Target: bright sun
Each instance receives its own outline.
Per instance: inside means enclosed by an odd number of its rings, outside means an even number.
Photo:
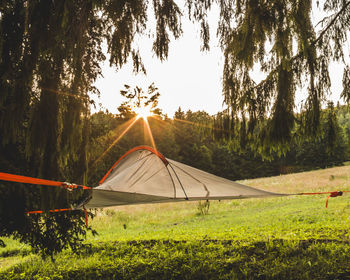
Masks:
[[[148,120],[146,119],[154,114],[152,113],[150,108],[146,106],[141,106],[143,107],[135,107],[135,110],[134,108],[136,115],[137,113],[137,119],[142,118],[145,120]]]

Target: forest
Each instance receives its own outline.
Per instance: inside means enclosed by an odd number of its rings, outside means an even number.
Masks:
[[[341,165],[350,160],[350,114],[347,106],[350,102],[350,68],[348,58],[348,35],[350,28],[350,1],[338,0],[313,1],[245,0],[230,1],[210,0],[201,1],[193,0],[176,1],[172,0],[70,0],[2,0],[0,4],[0,170],[7,173],[95,187],[102,176],[123,153],[137,145],[152,145],[167,157],[232,180],[272,176]],[[147,66],[144,62],[138,38],[148,36],[153,42],[149,53],[164,62],[169,56],[172,41],[180,40],[184,32],[182,23],[185,16],[198,28],[201,51],[210,51],[211,27],[217,25],[215,32],[223,56],[222,87],[225,109],[214,115],[201,111],[182,111],[180,99],[175,117],[168,116],[156,106],[160,94],[155,85],[151,85],[145,98],[139,88],[132,89],[128,86],[119,93],[127,99],[124,103],[115,105],[119,113],[115,114],[105,111],[92,113],[94,106],[93,98],[102,94],[95,86],[96,79],[103,77],[102,64],[106,62],[117,71],[130,62],[134,72],[147,74]],[[67,249],[76,252],[83,247],[85,237],[96,234],[95,228],[86,224],[86,219],[94,216],[94,211],[73,210],[69,212],[51,213],[52,209],[67,208],[88,197],[89,193],[80,189],[70,192],[64,189],[47,188],[36,185],[0,181],[0,245],[5,246],[6,241],[13,239],[32,246],[33,253],[52,257]],[[330,65],[334,62],[340,63],[342,70],[342,88],[338,104],[331,102],[332,88]],[[139,118],[137,110],[144,105],[151,106],[153,115],[148,118]],[[256,67],[267,76],[259,82],[255,82],[249,73]],[[296,110],[296,95],[301,92],[307,93],[300,110]],[[209,22],[208,14],[213,7],[218,11],[217,23]],[[319,23],[312,22],[314,11],[320,11],[323,16]],[[40,215],[25,214],[33,210],[43,211]]]
[[[316,138],[295,138],[286,153],[280,154],[276,152],[268,157],[257,150],[249,142],[238,143],[234,140],[224,140],[216,135],[226,132],[215,128],[213,124],[217,117],[202,111],[193,112],[189,110],[185,113],[180,107],[172,119],[160,113],[147,119],[152,132],[157,149],[167,157],[232,180],[237,180],[262,177],[266,177],[330,167],[341,165],[350,159],[350,113],[347,106],[334,106],[330,103],[328,108],[322,111],[322,133]],[[135,116],[135,112],[119,108],[122,113],[116,114],[101,111],[94,114],[89,118],[91,133],[89,155],[93,163],[97,158],[100,162],[91,168],[89,174],[89,184],[96,184],[119,157],[134,146],[143,145],[153,145],[148,132],[144,128],[144,121],[141,117],[137,122],[109,151],[103,158],[99,158],[104,152],[106,148],[112,145],[116,137],[121,133],[125,123]]]
[[[135,146],[146,145],[153,147],[169,158],[231,180],[237,180],[266,177],[325,168],[335,166],[340,166],[350,160],[350,114],[348,106],[330,103],[321,112],[321,122],[319,132],[316,137],[307,137],[298,134],[297,126],[287,150],[266,151],[257,143],[255,138],[246,134],[246,138],[234,137],[235,129],[225,129],[224,112],[212,116],[204,111],[193,112],[189,109],[186,113],[179,107],[172,119],[158,109],[158,100],[161,95],[153,83],[145,93],[139,86],[133,89],[126,85],[126,90],[121,92],[126,101],[119,105],[117,115],[106,111],[100,111],[85,117],[83,133],[85,141],[76,144],[86,146],[85,154],[82,147],[75,147],[86,157],[83,161],[79,152],[62,163],[62,173],[73,182],[85,182],[89,186],[97,186],[99,181],[115,162],[126,152]],[[47,214],[52,227],[45,226],[45,230],[53,232],[66,232],[61,241],[56,238],[56,234],[48,235],[38,241],[37,236],[42,234],[43,225],[30,229],[31,234],[26,234],[28,228],[39,222],[42,217],[33,215],[22,216],[27,210],[65,208],[89,195],[83,191],[67,192],[63,190],[45,189],[35,186],[4,183],[1,191],[3,196],[8,198],[0,205],[3,212],[7,211],[8,215],[1,217],[1,223],[8,225],[3,228],[3,236],[17,236],[20,240],[33,246],[44,256],[59,252],[68,246],[78,248],[81,243],[81,239],[86,233],[80,211],[76,212],[74,222],[81,225],[62,228],[54,221],[60,216]],[[26,160],[25,143],[19,139],[15,145],[6,145],[0,163],[3,169],[10,169],[15,174],[30,174],[31,164]],[[138,109],[149,107],[150,117],[139,117]],[[240,132],[248,129],[248,125],[242,119],[238,124]],[[11,208],[11,203],[20,199],[19,207]],[[89,226],[88,230],[95,234],[95,230]],[[63,212],[61,217],[68,217]],[[301,117],[306,112],[300,112]],[[217,125],[217,121],[224,125]]]

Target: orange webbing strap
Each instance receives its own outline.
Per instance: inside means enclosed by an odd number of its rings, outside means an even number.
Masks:
[[[325,194],[329,194],[326,200],[326,208],[328,208],[328,201],[330,197],[334,197],[341,196],[344,194],[342,193],[350,192],[350,191],[334,191],[332,192],[321,192],[305,193],[300,193],[297,195],[314,195]]]
[[[331,192],[329,196],[327,197],[326,204],[326,209],[328,206],[328,201],[330,197],[335,197],[344,195],[343,194],[343,192],[341,191],[334,191],[336,192]]]
[[[49,212],[54,213],[66,211],[78,210],[76,209],[71,208],[67,208],[65,209],[57,209],[49,210]],[[30,211],[24,212],[27,214],[41,214],[45,212],[41,210],[37,210],[35,211]],[[85,222],[87,228],[88,226],[88,215],[87,211],[85,207],[83,207],[84,212],[85,216]]]
[[[57,209],[49,210],[49,212],[53,213],[55,212],[59,212],[68,211],[75,210],[71,208],[67,208],[65,209]],[[46,211],[40,210],[35,210],[37,211],[32,211],[24,212],[27,214],[41,214],[45,212]]]
[[[0,180],[7,181],[22,183],[33,184],[39,185],[54,186],[72,189],[76,189],[80,188],[85,189],[92,189],[89,187],[63,182],[48,180],[30,177],[18,175],[11,174],[0,172]]]

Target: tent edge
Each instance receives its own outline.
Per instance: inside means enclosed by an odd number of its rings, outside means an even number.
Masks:
[[[154,148],[148,146],[142,145],[144,146],[138,146],[133,148],[121,156],[113,165],[99,182],[99,185],[101,185],[106,179],[111,172],[119,163],[119,162],[130,154],[136,151],[141,150],[147,150],[159,157],[165,165],[166,167],[169,163],[168,160],[157,150]]]

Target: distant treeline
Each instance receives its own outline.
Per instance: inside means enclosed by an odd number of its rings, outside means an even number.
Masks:
[[[350,158],[350,112],[346,106],[338,106],[322,110],[320,132],[314,137],[294,137],[287,152],[283,154],[276,152],[268,157],[252,145],[239,145],[233,140],[214,137],[219,133],[214,124],[216,118],[203,111],[194,112],[190,111],[184,112],[179,108],[173,119],[163,116],[156,116],[148,118],[148,120],[157,149],[167,157],[232,180],[237,180],[249,178],[263,177],[341,165]],[[134,116],[131,112],[114,115],[108,112],[100,112],[92,115],[90,119],[91,134],[90,143],[89,185],[95,185],[104,174],[122,154],[137,145],[153,145],[147,127],[141,117],[120,139],[116,141],[127,128]]]

